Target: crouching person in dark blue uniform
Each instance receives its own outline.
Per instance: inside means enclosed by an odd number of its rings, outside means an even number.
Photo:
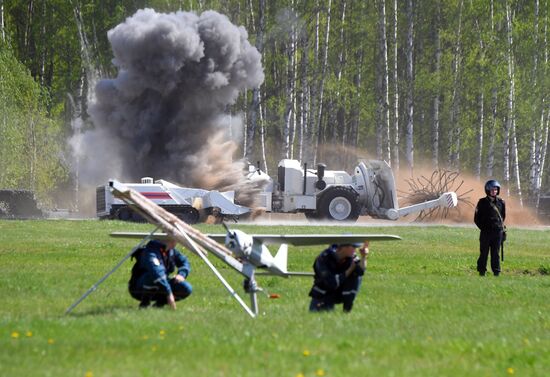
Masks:
[[[157,307],[162,307],[168,304],[172,309],[176,309],[176,301],[182,300],[189,296],[192,292],[192,285],[186,280],[191,270],[189,260],[176,249],[176,240],[169,239],[163,242],[157,240],[153,240],[148,243],[145,248],[138,249],[134,255],[136,262],[132,270],[132,274],[129,283],[129,291],[132,297],[140,301],[140,308],[148,307],[152,303]],[[174,272],[177,267],[177,274],[170,278],[170,274]]]
[[[368,252],[368,241],[361,246],[361,244],[348,244],[332,245],[321,253],[316,259],[314,263],[314,284],[309,294],[312,297],[309,310],[313,312],[333,310],[335,305],[342,303],[344,312],[348,312],[352,310],[353,304],[360,287],[364,273],[366,269]],[[356,256],[355,251],[356,247],[360,247],[360,259]]]

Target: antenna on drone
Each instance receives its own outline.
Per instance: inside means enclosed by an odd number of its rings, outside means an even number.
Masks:
[[[222,224],[225,229],[228,233],[231,232],[231,231],[225,222],[224,220],[222,223]]]
[[[234,238],[235,236],[235,232],[231,231],[231,230],[226,223],[227,222],[222,222],[223,227],[225,228],[226,232],[229,236],[229,237]]]

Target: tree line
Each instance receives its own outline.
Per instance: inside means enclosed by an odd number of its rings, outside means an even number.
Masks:
[[[239,155],[272,171],[280,158],[296,158],[309,165],[330,160],[334,168],[350,169],[357,157],[384,159],[395,168],[412,175],[420,163],[472,173],[481,179],[495,177],[523,201],[535,204],[548,185],[547,145],[550,110],[548,103],[548,0],[403,0],[352,1],[348,0],[286,0],[274,2],[263,0],[132,0],[0,0],[0,187],[32,188],[48,199],[60,186],[73,187],[77,178],[71,171],[65,140],[77,129],[91,127],[85,111],[93,96],[93,83],[100,77],[116,76],[106,32],[140,9],[149,7],[161,12],[215,10],[228,16],[233,23],[244,26],[262,57],[266,79],[260,87],[244,93],[228,112],[242,115],[244,123]]]

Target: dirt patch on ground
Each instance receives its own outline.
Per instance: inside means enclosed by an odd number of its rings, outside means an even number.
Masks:
[[[460,198],[458,206],[447,211],[445,217],[439,216],[425,219],[420,223],[441,224],[451,225],[456,224],[475,226],[473,222],[475,207],[479,199],[485,197],[484,184],[487,179],[480,179],[461,173],[455,181],[454,187],[450,187],[450,191],[456,191]],[[520,204],[519,200],[513,196],[508,196],[508,190],[504,185],[501,189],[501,197],[506,201],[506,226],[533,227],[539,227],[547,224],[538,219],[534,210]],[[418,179],[425,180],[430,178],[435,171],[429,167],[416,167],[414,177],[411,177],[409,172],[400,171],[396,175],[394,171],[400,208],[407,205],[406,195],[410,190],[410,185],[406,182],[412,179]],[[260,214],[244,221],[247,222],[265,224],[283,224],[309,225],[313,223],[307,220],[303,214],[260,213]],[[356,225],[395,225],[414,224],[418,215],[413,213],[396,221],[373,219],[368,216],[360,216]],[[341,169],[332,162],[330,169]],[[343,224],[331,223],[335,225],[349,225],[349,223]],[[353,170],[347,169],[348,173]]]
[[[540,266],[539,268],[533,269],[515,269],[507,270],[506,272],[507,274],[518,275],[541,276],[550,276],[550,266]]]
[[[456,192],[460,199],[458,207],[449,210],[445,218],[438,218],[428,219],[429,222],[458,223],[472,224],[476,205],[479,199],[485,197],[484,186],[487,179],[478,179],[470,175],[461,172],[459,176],[455,181],[451,190]],[[537,226],[544,225],[542,221],[538,218],[534,210],[524,205],[514,196],[509,194],[507,187],[503,186],[501,189],[500,196],[506,203],[506,216],[505,223],[509,226]],[[409,172],[399,171],[395,178],[400,200],[405,200],[407,193],[411,190],[409,182],[411,179],[425,181],[430,179],[434,171],[433,169],[424,167],[417,167],[414,172],[414,176],[411,177]]]
[[[472,175],[461,172],[449,191],[456,191],[462,199],[456,208],[449,210],[445,218],[439,217],[425,220],[432,223],[461,224],[473,224],[475,206],[480,198],[486,196],[484,189],[484,183],[494,177],[482,177],[478,179]],[[377,159],[365,149],[359,148],[344,147],[339,145],[319,145],[318,162],[326,163],[329,170],[344,170],[351,174],[358,160]],[[543,221],[537,217],[535,210],[521,204],[517,197],[509,194],[508,187],[502,186],[500,197],[506,201],[507,212],[505,221],[508,226],[536,227],[549,224],[550,221]],[[421,163],[417,162],[412,176],[410,170],[403,168],[398,171],[394,168],[394,173],[397,189],[399,205],[402,207],[406,205],[406,195],[410,188],[407,180],[415,179],[429,180],[436,169],[429,163]],[[411,223],[418,217],[412,214],[397,221]],[[360,217],[359,222],[367,221],[368,217]],[[401,166],[405,167],[405,162],[401,161]]]

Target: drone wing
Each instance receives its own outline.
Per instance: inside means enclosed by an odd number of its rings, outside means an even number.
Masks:
[[[330,244],[359,243],[366,241],[382,241],[401,240],[401,237],[394,235],[368,234],[305,234],[298,234],[296,235],[253,235],[254,238],[265,244],[280,244],[285,243],[297,246],[301,246]]]
[[[144,237],[141,235],[145,235],[148,233],[144,232],[112,232],[111,231],[110,236],[116,238],[122,238],[137,239],[142,238]],[[167,233],[161,232],[156,232],[151,235],[151,239],[163,240],[167,239],[169,237]]]
[[[121,238],[140,239],[148,235],[148,232],[111,232],[109,236],[116,238]],[[220,243],[224,243],[226,234],[206,234],[204,235],[215,241]],[[166,233],[162,232],[156,232],[151,235],[151,239],[164,240],[170,236]]]
[[[264,244],[290,244],[296,246],[321,245],[325,244],[360,243],[366,241],[390,241],[401,240],[401,237],[396,235],[374,234],[305,234],[287,235],[265,234],[253,235],[253,238]],[[144,232],[112,232],[111,237],[132,238],[140,239],[148,234]],[[227,234],[207,234],[205,235],[217,242],[223,243]],[[151,238],[162,239],[167,237],[167,233],[154,233]]]

